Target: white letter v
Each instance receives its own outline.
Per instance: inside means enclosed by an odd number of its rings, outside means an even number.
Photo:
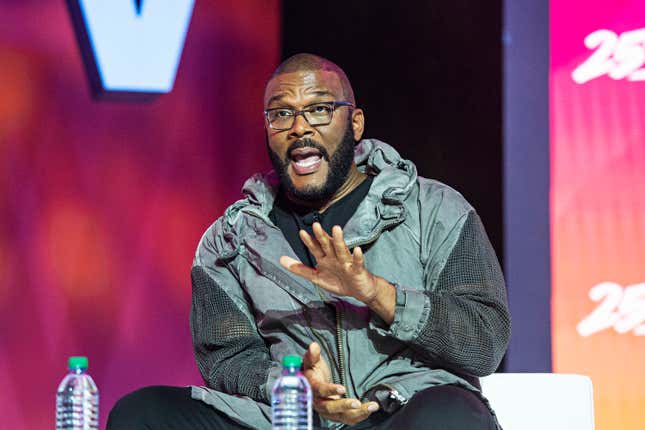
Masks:
[[[68,0],[71,13],[88,69],[99,76],[89,76],[95,90],[113,92],[167,93],[172,89],[174,82],[193,8],[194,0]],[[87,64],[90,60],[94,64]]]

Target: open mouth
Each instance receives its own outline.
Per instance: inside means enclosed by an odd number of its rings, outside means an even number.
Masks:
[[[296,174],[302,175],[312,173],[319,169],[323,157],[319,150],[309,147],[298,148],[291,151],[289,155],[292,167]]]

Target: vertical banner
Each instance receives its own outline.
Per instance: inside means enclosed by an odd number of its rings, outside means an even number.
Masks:
[[[597,429],[637,430],[645,428],[645,2],[638,0],[603,1],[595,0],[551,1],[551,171],[552,309],[553,368],[554,372],[587,374],[593,379]]]

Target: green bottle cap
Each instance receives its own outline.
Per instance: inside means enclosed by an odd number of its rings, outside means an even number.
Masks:
[[[83,356],[73,356],[68,358],[68,368],[71,370],[79,368],[82,369],[87,369],[88,367],[88,358]]]
[[[302,364],[302,360],[300,356],[294,355],[288,355],[283,357],[282,362],[283,367],[287,368],[288,367],[293,367],[300,368]]]

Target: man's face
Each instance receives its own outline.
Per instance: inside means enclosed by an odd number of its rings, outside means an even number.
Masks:
[[[268,150],[273,165],[290,197],[302,202],[322,202],[328,200],[345,181],[353,162],[354,142],[360,138],[362,127],[356,127],[349,107],[337,107],[329,124],[320,126],[311,126],[302,115],[298,115],[290,129],[281,131],[272,129],[266,124]],[[327,71],[300,71],[278,75],[269,81],[265,90],[264,105],[265,109],[284,107],[299,110],[306,106],[320,102],[345,101],[340,80],[335,73]]]

